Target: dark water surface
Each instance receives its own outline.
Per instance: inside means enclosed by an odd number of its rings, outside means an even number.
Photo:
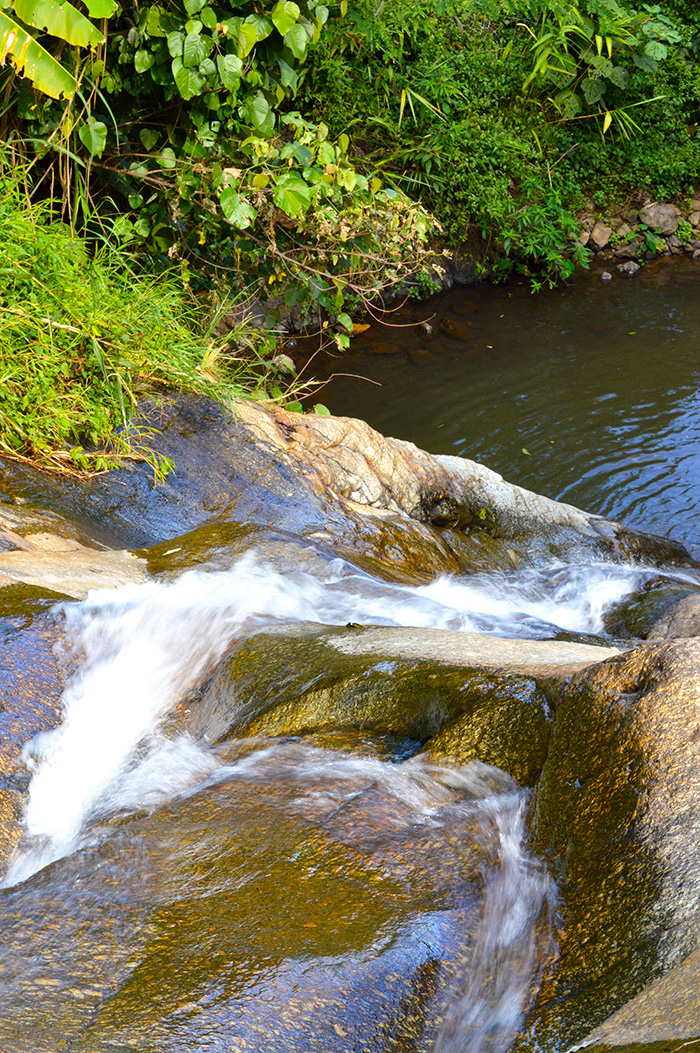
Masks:
[[[372,379],[335,378],[318,396],[335,414],[362,417],[384,434],[410,440],[431,452],[464,456],[485,463],[511,482],[644,530],[676,537],[698,553],[700,545],[700,265],[685,258],[670,258],[651,263],[634,279],[601,280],[601,268],[580,275],[567,287],[532,295],[528,283],[460,289],[388,316],[396,328],[375,325],[353,341],[349,354],[333,361],[328,369]],[[425,318],[435,330],[430,338],[414,323]]]

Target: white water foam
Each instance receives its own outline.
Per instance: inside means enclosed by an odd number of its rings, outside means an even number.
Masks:
[[[65,606],[68,636],[85,660],[66,688],[63,699],[64,720],[57,729],[34,738],[25,749],[24,758],[33,772],[25,815],[26,838],[21,856],[11,865],[4,883],[13,884],[75,848],[87,820],[119,809],[119,793],[125,793],[132,807],[147,807],[189,787],[208,773],[211,763],[195,748],[188,761],[167,754],[174,748],[157,734],[161,719],[178,701],[191,695],[236,637],[264,624],[295,621],[416,626],[530,637],[551,636],[558,626],[587,633],[600,631],[604,607],[630,593],[648,572],[610,564],[455,578],[441,577],[429,585],[414,587],[383,582],[337,558],[328,564],[324,579],[303,571],[282,572],[258,561],[251,551],[226,572],[189,571],[171,584],[154,583],[92,593],[84,603]]]

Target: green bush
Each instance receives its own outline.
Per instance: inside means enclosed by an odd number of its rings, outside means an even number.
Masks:
[[[575,231],[574,213],[591,193],[599,203],[644,189],[665,197],[681,193],[694,183],[700,169],[696,128],[698,117],[698,67],[692,54],[693,27],[682,2],[634,7],[619,0],[456,0],[383,5],[372,0],[356,0],[342,21],[332,17],[312,57],[301,97],[317,119],[323,112],[332,132],[350,126],[368,162],[423,201],[436,214],[454,244],[480,231],[487,247],[505,251],[521,266],[554,276],[568,272]]]

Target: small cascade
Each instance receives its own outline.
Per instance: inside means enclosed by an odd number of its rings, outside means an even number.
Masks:
[[[486,873],[482,917],[474,935],[466,987],[453,991],[433,1053],[501,1053],[509,1048],[522,1023],[530,994],[543,964],[554,950],[553,921],[556,905],[556,887],[542,865],[526,849],[525,798],[521,796],[504,800],[493,798],[488,802],[498,834],[498,865]]]
[[[301,570],[283,573],[249,552],[228,571],[188,571],[173,583],[153,583],[91,594],[84,603],[65,606],[67,641],[84,660],[63,694],[64,721],[57,729],[34,738],[25,749],[25,760],[32,774],[25,819],[26,836],[22,852],[10,867],[4,883],[13,885],[75,848],[87,821],[129,807],[147,807],[187,789],[211,773],[213,760],[192,744],[176,747],[190,752],[187,764],[173,754],[175,747],[158,734],[159,723],[172,707],[195,690],[235,639],[262,626],[292,621],[342,625],[348,623],[425,627],[533,638],[549,637],[561,629],[587,633],[600,632],[604,610],[630,593],[653,571],[610,564],[567,566],[455,578],[442,576],[424,587],[386,583],[338,558],[328,563],[323,578]]]

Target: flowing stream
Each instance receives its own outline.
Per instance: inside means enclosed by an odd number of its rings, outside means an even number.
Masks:
[[[63,723],[27,743],[22,756],[29,775],[23,838],[2,884],[5,938],[0,949],[0,1048],[5,1053],[55,1053],[56,1048],[98,1053],[134,1048],[151,1053],[230,1049],[271,1053],[404,1049],[422,1053],[500,1053],[509,1049],[544,961],[553,953],[556,891],[543,865],[528,852],[524,821],[529,796],[500,771],[476,763],[447,769],[418,756],[384,756],[378,737],[364,751],[305,738],[239,739],[216,744],[173,729],[168,719],[210,677],[235,642],[271,628],[292,624],[410,626],[535,640],[606,634],[606,614],[637,591],[659,580],[699,586],[697,572],[595,563],[439,578],[424,586],[384,582],[343,559],[325,557],[322,570],[279,569],[252,550],[223,570],[190,570],[170,580],[97,593],[63,608],[65,655],[78,663],[62,697]],[[497,346],[492,330],[505,295],[482,289],[445,298],[436,307],[454,346],[440,351],[410,329],[392,336],[389,348],[358,347],[347,371],[372,372],[395,391],[391,401],[357,380],[330,387],[325,402],[435,451],[477,456],[514,481],[575,503],[695,542],[695,455],[689,449],[699,428],[696,366],[686,363],[687,315],[668,310],[662,326],[670,348],[678,331],[686,338],[658,370],[670,383],[666,403],[658,406],[637,366],[634,413],[620,379],[621,341],[611,335],[607,312],[619,311],[630,335],[648,325],[626,302],[627,286],[605,294],[585,278],[583,304],[608,296],[588,326],[595,335],[584,377],[572,365],[575,339],[560,320],[558,292],[533,301],[512,288],[508,340]],[[563,391],[569,387],[583,425],[574,438],[567,431]],[[426,395],[439,380],[452,390],[450,407],[441,387],[431,409]],[[585,396],[591,374],[600,375],[601,394]],[[38,995],[50,1001],[40,1021],[36,1008]],[[527,384],[512,375],[518,355]],[[305,1025],[290,1021],[299,1000]],[[421,1005],[420,1023],[405,1006]],[[465,323],[460,346],[453,323]],[[627,424],[616,433],[620,405]],[[624,351],[630,363],[639,341]],[[458,376],[465,395],[454,398]],[[64,1044],[53,1048],[52,1028]]]
[[[67,641],[82,657],[80,668],[69,684],[63,698],[64,722],[55,730],[36,737],[25,748],[25,760],[33,772],[25,814],[28,847],[11,866],[5,880],[12,885],[75,848],[87,820],[125,807],[137,809],[171,797],[211,773],[211,757],[190,743],[159,738],[158,727],[163,717],[202,681],[234,640],[266,625],[288,622],[345,623],[427,627],[534,639],[555,636],[560,629],[592,635],[603,632],[603,614],[659,571],[611,564],[580,566],[555,565],[546,569],[455,578],[444,576],[423,587],[383,582],[343,560],[332,560],[324,578],[302,571],[286,574],[258,560],[251,551],[226,572],[188,571],[172,583],[154,583],[92,594],[86,602],[65,606]]]
[[[489,286],[461,289],[388,315],[389,326],[372,325],[341,359],[314,359],[313,367],[322,376],[338,374],[317,396],[336,414],[362,417],[383,434],[409,440],[434,453],[455,454],[477,460],[528,489],[652,533],[671,534],[697,554],[699,549],[697,489],[700,472],[700,344],[699,309],[700,275],[695,261],[666,259],[648,265],[634,280],[601,281],[602,264],[594,264],[590,272],[579,272],[571,285],[533,295],[525,279],[495,291]],[[426,320],[433,332],[427,337],[420,323]]]

